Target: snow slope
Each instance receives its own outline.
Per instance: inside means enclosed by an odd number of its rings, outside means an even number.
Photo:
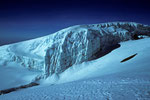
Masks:
[[[104,56],[103,57],[96,60],[86,62],[71,67],[62,73],[61,73],[59,77],[60,78],[59,80],[55,79],[57,77],[49,78],[41,83],[42,85],[35,87],[22,90],[3,95],[0,96],[0,100],[10,100],[10,98],[13,100],[68,100],[77,100],[75,99],[82,100],[149,100],[150,98],[150,61],[149,63],[150,55],[150,47],[149,42],[150,44],[150,38],[146,38],[146,39],[137,40],[124,42],[121,43],[121,47]],[[135,54],[136,53],[138,54],[133,58],[125,62],[121,63],[119,62],[128,57],[132,55]]]

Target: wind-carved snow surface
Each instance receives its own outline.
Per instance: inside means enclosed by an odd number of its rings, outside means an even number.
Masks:
[[[137,39],[143,35],[146,36],[150,36],[150,27],[146,25],[139,24],[130,22],[114,22],[110,23],[97,24],[89,25],[79,25],[67,28],[50,35],[36,39],[31,40],[14,44],[3,46],[0,49],[0,60],[4,60],[4,64],[7,64],[7,62],[15,62],[20,64],[25,67],[30,68],[41,70],[45,71],[45,73],[47,77],[55,73],[55,74],[59,74],[66,70],[68,68],[75,64],[79,64],[83,62],[95,59],[106,54],[108,49],[113,49],[119,42],[124,41]],[[53,46],[54,47],[53,51],[53,53],[51,47]],[[51,53],[45,53],[49,51]]]

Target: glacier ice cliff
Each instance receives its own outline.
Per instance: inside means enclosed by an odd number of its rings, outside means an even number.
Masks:
[[[108,52],[119,46],[120,41],[134,40],[148,36],[149,38],[150,34],[150,26],[136,23],[132,22],[111,22],[109,23],[96,24],[86,25],[78,25],[61,30],[53,34],[43,37],[31,40],[13,44],[0,47],[0,60],[4,60],[4,64],[7,64],[7,62],[14,62],[19,63],[25,67],[30,68],[41,70],[45,71],[45,72],[47,76],[51,75],[55,73],[58,74],[64,71],[68,68],[75,64],[79,64],[80,63],[98,58],[102,56]]]

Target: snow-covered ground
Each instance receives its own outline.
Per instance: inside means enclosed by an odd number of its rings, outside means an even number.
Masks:
[[[150,56],[150,38],[145,39],[130,41],[125,42],[121,43],[121,47],[115,50],[99,59],[88,62],[85,62],[81,64],[72,66],[64,72],[58,76],[54,75],[46,80],[42,81],[40,86],[24,89],[0,96],[0,100],[55,100],[150,100],[150,60],[149,62]],[[125,62],[121,63],[119,62],[126,58],[137,53],[137,55],[133,58]],[[8,77],[10,73],[2,73],[4,78],[0,80],[5,82],[5,76]]]
[[[0,90],[11,88],[26,84],[30,83],[34,77],[35,77],[39,74],[41,73],[38,71],[33,70],[29,70],[26,68],[21,67],[20,65],[15,63],[10,63],[6,65],[8,66],[4,66],[1,61],[0,64]]]

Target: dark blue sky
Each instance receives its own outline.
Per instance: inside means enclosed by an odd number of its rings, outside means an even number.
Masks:
[[[105,22],[120,21],[129,21],[141,23],[150,25],[150,5],[149,0],[59,0],[61,1],[56,0],[52,1],[53,0],[0,0],[0,45],[16,42],[30,39],[39,37],[50,34],[59,30],[66,27],[79,24],[93,24]]]

